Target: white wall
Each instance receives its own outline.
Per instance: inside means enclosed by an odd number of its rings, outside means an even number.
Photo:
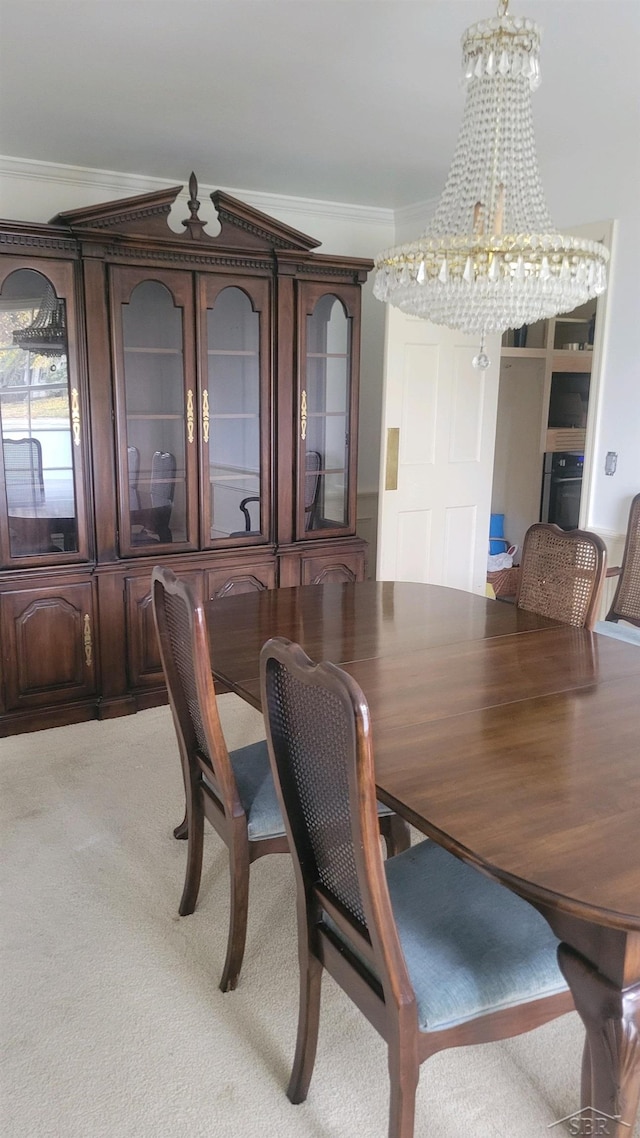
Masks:
[[[598,424],[595,446],[595,472],[588,509],[587,525],[605,535],[625,532],[630,499],[640,491],[640,196],[640,150],[637,137],[620,137],[613,123],[610,140],[598,139],[597,160],[589,153],[573,156],[570,162],[541,170],[551,215],[561,229],[597,220],[616,219],[616,229],[607,300],[607,324],[603,349]],[[618,468],[613,478],[603,474],[606,451],[618,452]]]

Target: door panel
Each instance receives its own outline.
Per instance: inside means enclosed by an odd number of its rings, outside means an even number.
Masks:
[[[259,563],[251,563],[211,570],[207,571],[207,596],[211,599],[243,593],[275,588],[276,584],[276,568],[275,561]]]
[[[12,567],[88,560],[88,539],[85,510],[83,457],[84,411],[79,384],[73,264],[37,259],[29,266],[17,258],[5,258],[0,269],[0,420],[3,446],[0,464],[0,561]]]
[[[296,538],[312,540],[325,536],[355,533],[356,454],[354,425],[357,421],[360,290],[354,286],[331,287],[317,282],[304,282],[299,285],[298,430],[298,452],[296,518]]]
[[[116,267],[112,271],[112,313],[114,336],[115,384],[119,451],[119,515],[120,549],[122,555],[146,555],[159,549],[164,552],[197,549],[197,452],[193,285],[191,274]]]
[[[128,577],[125,582],[126,613],[127,619],[127,660],[130,686],[134,688],[159,687],[164,683],[163,672],[153,614],[150,574],[138,577]],[[200,595],[201,581],[201,574],[197,572],[177,574],[189,584],[197,599]]]
[[[71,701],[93,694],[96,690],[96,657],[93,591],[90,581],[38,589],[26,589],[0,595],[0,606],[7,710]]]
[[[202,500],[201,504],[203,547],[228,545],[230,535],[236,543],[255,544],[269,540],[271,523],[270,494],[270,363],[269,340],[270,318],[270,283],[267,279],[211,275],[199,277],[201,362]]]
[[[499,344],[496,336],[486,345],[492,364],[485,372],[472,368],[472,359],[478,349],[477,339],[429,323],[388,306],[383,411],[383,451],[377,575],[379,579],[424,581],[484,593],[486,584],[487,556],[499,366]]]

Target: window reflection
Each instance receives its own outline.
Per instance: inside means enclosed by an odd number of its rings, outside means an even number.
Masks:
[[[0,296],[0,404],[6,496],[11,557],[78,551],[78,544],[73,466],[72,411],[69,386],[65,301],[57,296],[51,284],[42,273],[30,269],[21,269],[11,274],[4,283]]]

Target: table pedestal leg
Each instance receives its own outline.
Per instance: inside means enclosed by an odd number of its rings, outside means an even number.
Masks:
[[[607,1128],[599,1132],[619,1138],[632,1134],[640,1096],[640,984],[622,990],[564,943],[559,947],[559,963],[573,996],[576,1008],[587,1029],[582,1071],[582,1109],[592,1108],[594,1124],[602,1117]]]

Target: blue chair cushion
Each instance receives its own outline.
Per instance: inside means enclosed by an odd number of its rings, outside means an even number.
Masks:
[[[236,780],[239,797],[247,817],[248,837],[253,840],[283,835],[285,830],[270,767],[267,743],[263,740],[230,752],[230,759]]]
[[[568,989],[555,958],[558,942],[543,917],[527,902],[432,842],[423,841],[384,863],[391,902],[407,967],[416,994],[420,1031],[439,1030],[469,1021],[485,1013],[515,1006]]]
[[[594,627],[594,631],[617,639],[622,640],[640,647],[640,628],[635,628],[628,625],[623,625],[610,621],[598,621]]]
[[[266,740],[258,742],[230,752],[230,759],[236,780],[239,797],[247,817],[248,836],[252,841],[283,835],[285,830],[271,771]],[[388,807],[378,803],[378,813],[382,816],[393,813]]]

